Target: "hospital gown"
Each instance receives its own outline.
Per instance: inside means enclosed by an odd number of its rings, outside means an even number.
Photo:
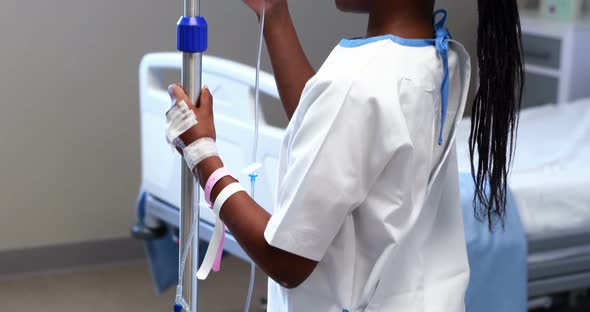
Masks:
[[[299,105],[287,129],[281,150],[278,174],[277,197],[274,213],[264,234],[269,245],[320,262],[311,275],[301,286],[294,289],[286,289],[269,279],[269,312],[399,311],[452,312],[465,311],[464,298],[469,278],[469,271],[459,198],[459,184],[454,138],[456,125],[463,114],[470,76],[470,60],[464,48],[456,42],[450,42],[449,60],[450,86],[446,124],[442,133],[443,143],[439,145],[443,72],[442,58],[432,42],[405,39],[389,35],[365,39],[345,39],[336,47],[315,76],[306,85]]]

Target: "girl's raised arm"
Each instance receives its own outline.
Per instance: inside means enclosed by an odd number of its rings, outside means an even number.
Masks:
[[[265,11],[266,11],[264,36],[268,49],[278,89],[287,116],[290,120],[298,104],[302,93],[306,83],[315,73],[302,48],[293,23],[289,13],[288,5],[286,0],[265,0]],[[254,10],[256,14],[260,17],[260,12],[261,4],[260,0],[243,0],[247,5]]]

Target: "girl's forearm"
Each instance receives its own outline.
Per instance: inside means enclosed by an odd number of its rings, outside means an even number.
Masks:
[[[264,35],[273,68],[278,89],[285,111],[290,120],[299,102],[303,90],[308,80],[315,74],[314,70],[306,56],[298,37],[287,6],[286,2],[270,14],[266,19]]]
[[[295,255],[269,245],[264,238],[264,232],[271,216],[266,210],[261,207],[246,193],[241,192],[229,198],[225,203],[220,213],[221,218],[234,237],[249,256],[262,270],[274,280],[286,288],[294,288],[303,282],[312,272],[317,264],[317,262]],[[223,167],[222,161],[217,157],[211,157],[200,163],[195,171],[199,174],[199,179],[202,187],[216,169]],[[227,186],[237,181],[230,177],[225,177],[216,184],[212,191],[211,198],[213,203],[220,192]]]

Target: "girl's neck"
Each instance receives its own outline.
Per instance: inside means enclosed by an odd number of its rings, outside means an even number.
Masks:
[[[390,34],[409,39],[430,38],[434,38],[434,28],[432,15],[434,10],[434,0],[402,0],[394,1],[388,0],[382,1],[378,0],[374,0],[370,13],[366,36],[371,37]]]

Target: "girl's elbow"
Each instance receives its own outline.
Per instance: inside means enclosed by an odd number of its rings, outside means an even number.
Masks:
[[[286,277],[278,279],[275,279],[276,282],[283,287],[287,289],[294,289],[300,286],[306,280],[308,276],[304,276],[306,277]]]
[[[266,272],[278,284],[287,289],[295,289],[305,282],[313,272],[318,264],[318,262],[299,256],[282,251],[277,250],[280,256],[275,257],[272,261],[275,265],[268,267],[272,269]]]
[[[312,266],[298,265],[296,270],[290,269],[291,270],[286,270],[282,272],[278,272],[274,275],[273,280],[283,287],[287,289],[294,289],[298,287],[306,281],[312,273],[316,265]]]

